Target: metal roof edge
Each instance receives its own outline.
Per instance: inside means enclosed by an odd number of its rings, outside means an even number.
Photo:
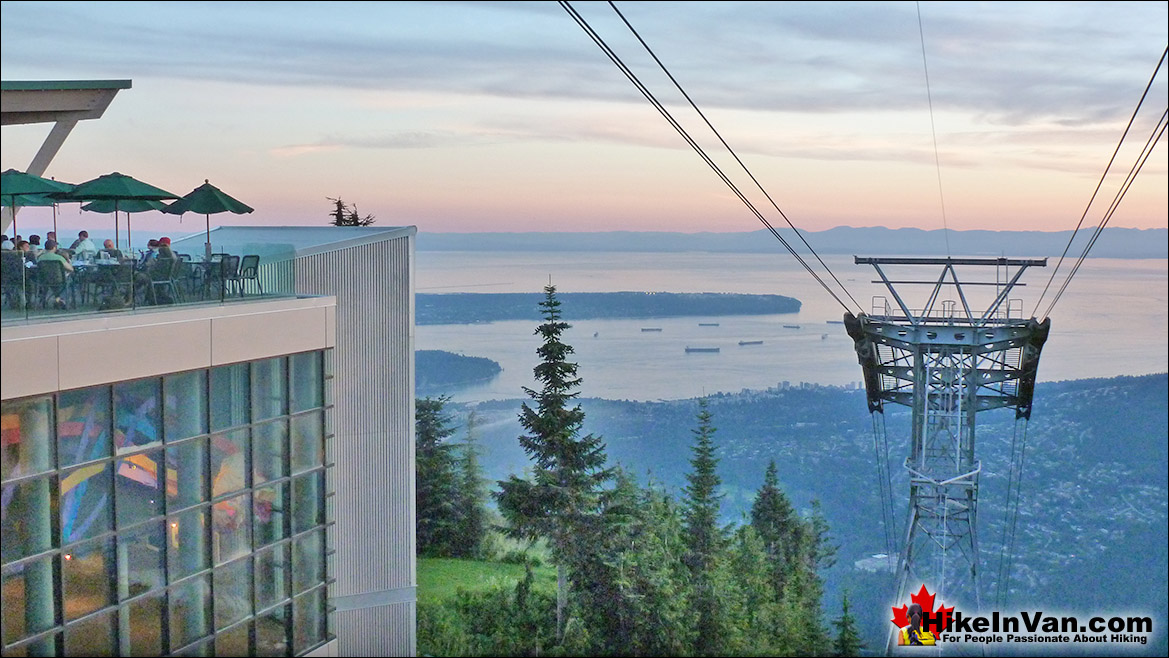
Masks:
[[[114,89],[128,89],[132,87],[132,81],[128,79],[120,80],[114,79],[112,80],[60,80],[38,81],[12,81],[8,80],[0,81],[0,90],[7,91],[37,91],[60,90],[91,90]]]
[[[296,257],[309,256],[332,252],[348,248],[370,244],[403,237],[414,237],[417,233],[417,227],[412,225],[401,227],[389,227],[383,230],[363,236],[320,245],[303,249],[297,250]]]

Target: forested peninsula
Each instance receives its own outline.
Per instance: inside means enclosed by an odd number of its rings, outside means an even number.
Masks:
[[[802,303],[795,298],[771,294],[629,292],[610,293],[562,293],[557,296],[565,305],[573,308],[573,320],[658,318],[688,316],[759,315],[798,313]],[[513,320],[539,320],[540,293],[448,293],[446,294],[416,294],[416,325],[465,324]]]

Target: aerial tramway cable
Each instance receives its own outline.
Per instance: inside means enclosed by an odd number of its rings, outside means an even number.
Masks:
[[[1070,248],[1106,178],[1153,85],[1156,78],[1169,55],[1169,46],[1164,51],[1139,100],[1133,112],[1103,173],[1066,245],[1041,294],[1037,300],[1031,316],[1035,315],[1055,278]],[[1061,289],[1066,289],[1074,272],[1067,277]],[[1054,305],[1053,301],[1044,314],[1044,319],[1048,316]],[[1080,261],[1088,254],[1086,248]],[[1097,227],[1098,234],[1102,227]],[[1158,132],[1155,128],[1153,133]]]
[[[1102,221],[1095,231],[1067,277],[1064,281],[1045,312],[1044,317],[1048,316],[1067,288],[1071,280],[1078,271],[1090,251],[1113,216],[1135,180],[1136,176],[1141,170],[1166,131],[1166,121],[1169,116],[1168,108],[1161,117],[1138,157],[1138,162],[1133,165],[1106,212]]]
[[[1004,519],[1003,538],[1000,552],[998,576],[996,580],[996,604],[999,609],[1005,609],[1009,596],[1009,584],[1014,562],[1014,557],[1022,482],[1029,421],[1025,418],[1016,420],[1015,429],[1012,437],[1010,474],[1008,480],[1007,502]],[[1019,422],[1023,422],[1021,440],[1016,442],[1019,437]]]
[[[782,236],[766,218],[681,125],[648,88],[580,14],[565,0],[558,2],[574,20],[670,124],[687,143],[767,229],[838,304],[847,311],[852,311]],[[852,299],[845,288],[844,292]]]
[[[859,310],[861,306],[823,260],[779,206],[738,155],[692,99],[673,75],[632,25],[620,11],[614,2],[610,0],[609,4],[613,10],[624,23],[707,126],[742,169],[802,242],[854,304]]]
[[[923,27],[920,6],[920,2],[916,3],[922,54],[923,65],[929,110],[937,176],[938,182],[939,198],[943,223],[943,233],[945,240],[947,256],[951,255],[942,180],[940,161],[932,100],[932,94],[930,86]]]

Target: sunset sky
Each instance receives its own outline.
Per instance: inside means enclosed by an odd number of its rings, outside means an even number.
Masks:
[[[0,27],[3,80],[131,79],[101,120],[80,123],[45,174],[74,183],[117,170],[183,195],[207,179],[257,209],[249,216],[216,215],[212,224],[320,224],[327,221],[328,197],[341,197],[386,226],[415,224],[422,231],[753,231],[762,227],[556,2],[232,3],[3,2]],[[1078,221],[1169,39],[1166,2],[922,2],[920,9],[929,92],[916,2],[618,2],[618,6],[798,228],[816,231],[844,225],[968,229],[1065,230]],[[573,5],[745,190],[752,184],[724,153],[606,2],[577,2]],[[1169,226],[1166,145],[1160,142],[1111,224],[1143,228]],[[1169,101],[1163,68],[1116,167],[1126,173]],[[5,126],[0,153],[3,168],[26,169],[49,126]],[[176,227],[174,217],[135,215],[136,228]],[[47,211],[28,209],[20,221],[43,222]],[[1098,202],[1086,224],[1097,224],[1106,206]],[[1100,195],[1110,201],[1119,183],[1112,181]],[[783,221],[768,204],[765,215],[775,224]],[[61,211],[78,222],[76,204]]]

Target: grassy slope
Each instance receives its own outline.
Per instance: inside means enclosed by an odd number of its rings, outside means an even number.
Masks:
[[[468,590],[486,590],[501,585],[511,590],[524,576],[524,565],[497,562],[442,558],[419,558],[417,562],[418,578],[418,603],[438,602],[452,598],[460,588]],[[547,566],[534,568],[535,587],[552,592],[555,588],[555,570]]]

